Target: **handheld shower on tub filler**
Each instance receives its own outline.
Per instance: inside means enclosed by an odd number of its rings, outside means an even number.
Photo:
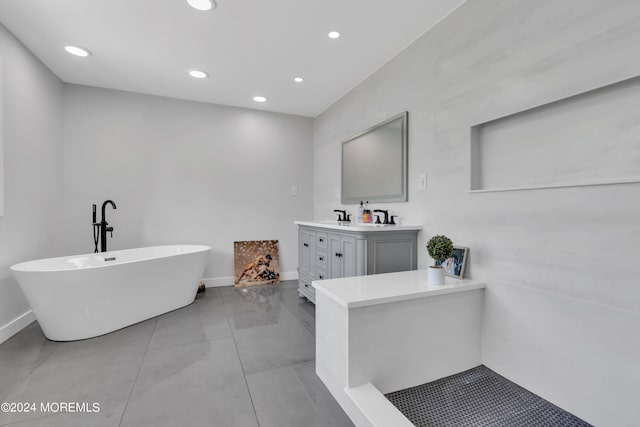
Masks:
[[[98,242],[100,242],[100,252],[106,252],[107,250],[106,235],[108,231],[113,238],[113,227],[109,227],[105,215],[106,206],[110,204],[114,210],[117,209],[116,204],[111,200],[106,200],[102,205],[101,212],[102,216],[100,222],[97,222],[96,212],[97,204],[92,204],[92,219],[94,243],[94,253],[98,253]]]

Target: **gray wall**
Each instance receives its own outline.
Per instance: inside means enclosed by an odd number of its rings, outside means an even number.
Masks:
[[[211,284],[232,284],[233,268],[233,242],[237,240],[279,239],[281,272],[295,274],[297,266],[297,230],[292,221],[312,217],[312,120],[308,118],[74,85],[65,84],[64,97],[64,223],[65,236],[62,252],[70,254],[91,252],[93,248],[91,225],[91,205],[111,198],[117,203],[117,210],[108,209],[107,221],[115,228],[112,239],[108,239],[109,250],[164,244],[196,243],[212,246],[205,275]],[[296,197],[290,196],[290,188],[296,185],[300,194]]]
[[[2,102],[4,181],[4,216],[0,217],[0,342],[23,325],[20,321],[12,322],[29,311],[28,305],[9,269],[12,264],[23,261],[51,256],[54,252],[53,242],[56,228],[60,226],[62,175],[62,113],[61,108],[63,83],[0,24],[0,56],[2,63]],[[26,316],[23,320],[30,321],[31,317]]]
[[[470,126],[640,74],[640,3],[634,1],[574,0],[558,1],[473,0],[465,4],[314,120],[314,216],[318,219],[333,219],[332,210],[340,207],[340,141],[404,110],[409,110],[409,203],[376,205],[399,213],[405,223],[423,224],[419,247],[433,234],[448,234],[456,244],[470,247],[469,275],[487,282],[483,360],[488,367],[596,425],[618,426],[638,424],[635,400],[640,394],[640,289],[637,285],[640,232],[640,184],[635,184],[477,194],[469,194],[469,133]],[[418,191],[418,175],[427,172],[427,191]],[[419,265],[425,268],[430,261],[425,250],[420,251]],[[552,155],[571,156],[562,146]],[[348,206],[353,213],[357,205]]]

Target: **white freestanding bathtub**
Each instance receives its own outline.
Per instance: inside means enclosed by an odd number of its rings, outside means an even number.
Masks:
[[[150,247],[38,260],[16,264],[11,267],[46,337],[55,341],[71,341],[99,336],[193,303],[202,276],[209,247],[196,245],[175,245]]]

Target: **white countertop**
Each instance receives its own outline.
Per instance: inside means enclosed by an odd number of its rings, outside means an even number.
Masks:
[[[336,221],[309,220],[311,221],[293,221],[297,225],[331,229],[346,231],[373,232],[396,231],[404,231],[421,230],[423,226],[417,225],[386,225],[364,224],[358,224],[354,222],[348,223],[350,225],[345,225]]]
[[[445,286],[435,286],[427,284],[427,270],[415,270],[410,271],[334,279],[313,281],[312,285],[316,290],[328,296],[342,306],[348,308],[362,307],[386,303],[453,293],[477,289],[485,288],[485,283],[480,281],[468,279],[457,279],[450,277],[445,277]]]

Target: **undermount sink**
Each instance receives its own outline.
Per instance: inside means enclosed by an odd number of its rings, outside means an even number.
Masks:
[[[338,230],[368,233],[379,232],[410,231],[421,230],[423,226],[417,225],[408,225],[404,224],[400,225],[389,225],[366,223],[357,223],[353,221],[349,223],[339,222],[335,220],[312,220],[308,221],[294,221],[295,224],[303,226],[323,228]]]
[[[319,221],[313,221],[315,222],[328,225],[340,226],[363,227],[392,227],[396,225],[384,224],[365,223],[349,222],[345,222],[326,220],[321,220]]]

